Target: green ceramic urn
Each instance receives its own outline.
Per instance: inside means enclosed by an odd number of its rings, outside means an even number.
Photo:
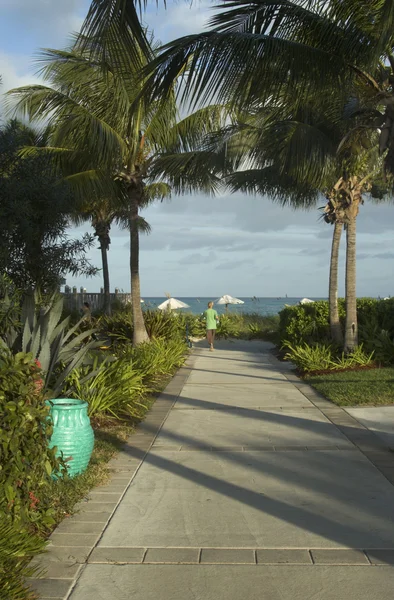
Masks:
[[[62,398],[48,400],[47,403],[50,407],[50,411],[53,424],[53,432],[50,441],[50,447],[58,446],[57,455],[63,454],[63,457],[66,462],[69,476],[72,477],[84,471],[87,467],[93,450],[94,442],[94,435],[88,415],[88,404],[84,401],[79,399]]]

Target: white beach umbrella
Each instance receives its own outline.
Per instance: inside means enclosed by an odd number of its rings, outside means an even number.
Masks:
[[[224,295],[215,302],[220,305],[225,305],[226,312],[229,304],[233,304],[237,305],[244,304],[244,301],[241,300],[233,297],[229,295]]]
[[[304,298],[298,303],[301,305],[307,304],[314,303],[314,301],[310,299],[306,298]]]
[[[189,305],[181,301],[174,298],[169,298],[157,307],[159,308],[157,309],[164,310],[172,310],[182,308],[189,308]]]
[[[229,295],[224,295],[216,301],[216,303],[221,305],[236,304],[244,304],[244,301],[241,300],[233,297]]]

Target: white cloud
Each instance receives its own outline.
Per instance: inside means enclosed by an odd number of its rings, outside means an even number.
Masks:
[[[75,32],[80,28],[83,18],[83,11],[90,3],[86,0],[19,0],[0,0],[0,8],[3,9],[3,19],[8,19],[17,21],[21,30],[28,26],[28,33],[30,37],[36,33],[42,36],[44,44],[51,43],[55,44],[59,42],[59,37],[64,38],[71,32]]]
[[[163,9],[163,5],[159,3],[158,7],[149,7],[144,19],[150,30],[154,31],[156,40],[158,40],[164,44],[174,39],[187,35],[201,32],[206,25],[208,20],[212,13],[212,3],[208,0],[202,0],[190,3],[184,1],[174,2],[168,2],[166,11]]]

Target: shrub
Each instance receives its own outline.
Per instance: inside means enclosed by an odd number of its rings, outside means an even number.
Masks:
[[[319,301],[310,304],[285,307],[280,313],[280,323],[279,328],[280,342],[283,346],[285,340],[297,345],[307,342],[311,342],[330,343],[329,314],[329,308],[328,301]],[[380,300],[369,298],[359,298],[357,302],[358,323],[360,332],[360,338],[366,345],[369,331],[379,332],[383,330],[388,332],[390,337],[394,337],[394,298],[386,300]],[[341,298],[338,303],[340,320],[343,324],[345,317],[345,301]]]
[[[116,343],[131,343],[133,338],[133,327],[131,311],[123,311],[121,312],[117,312],[110,316],[103,316],[99,318],[97,323],[100,333],[108,337]]]
[[[10,347],[15,341],[18,330],[20,327],[21,305],[21,292],[15,287],[10,279],[7,275],[3,274],[0,277],[0,338]]]
[[[68,396],[84,400],[89,404],[88,412],[89,416],[106,413],[116,418],[127,415],[138,417],[146,410],[146,406],[140,401],[142,397],[147,390],[143,382],[143,375],[134,369],[132,364],[128,357],[119,358],[110,362],[105,360],[100,363],[96,356],[91,365],[78,368],[69,375],[64,393]]]
[[[48,449],[48,441],[52,432],[52,426],[49,417],[49,410],[45,405],[41,394],[42,376],[31,354],[18,353],[14,357],[8,349],[2,348],[0,355],[0,404],[1,418],[0,441],[0,521],[5,519],[27,526],[32,523],[44,528],[50,527],[54,523],[52,507],[46,502],[46,490],[50,483],[53,471],[61,471],[61,464],[55,457],[56,448]]]
[[[163,338],[167,339],[180,338],[185,332],[185,322],[184,315],[167,311],[153,310],[148,310],[144,312],[144,320],[148,335],[152,339]]]
[[[175,369],[180,367],[184,363],[187,347],[183,341],[174,339],[170,340],[158,339],[145,344],[142,344],[131,351],[131,357],[133,368],[142,374],[146,382],[152,385],[155,379],[171,374]]]
[[[15,330],[13,336],[8,335],[8,341],[12,339],[10,350],[15,353],[20,351],[32,354],[33,358],[38,360],[42,367],[43,390],[47,397],[57,397],[62,388],[64,380],[72,370],[82,364],[88,352],[99,344],[89,338],[95,330],[82,331],[78,330],[82,321],[70,328],[70,316],[62,320],[63,308],[63,298],[55,294],[50,298],[43,298],[37,291],[33,295],[27,293],[21,311],[21,323],[19,331]]]
[[[389,331],[382,329],[373,325],[365,325],[360,328],[359,335],[360,340],[368,352],[373,352],[374,354],[375,361],[380,364],[394,364],[394,340],[393,336]]]
[[[219,321],[217,328],[217,337],[226,339],[230,337],[235,338],[239,336],[240,324],[240,315],[228,315],[224,314],[220,316]]]
[[[117,356],[101,361],[98,356],[94,358],[91,365],[81,367],[73,371],[68,378],[63,394],[85,400],[89,404],[88,415],[109,414],[116,418],[128,415],[137,418],[141,418],[148,408],[143,399],[147,393],[154,390],[156,384],[184,363],[186,351],[186,344],[181,340],[167,340],[160,338],[133,348],[129,345],[124,345],[119,348]]]
[[[30,559],[44,551],[46,543],[43,539],[23,529],[21,529],[10,523],[4,522],[0,524],[0,598],[7,600],[28,600],[36,596],[29,592],[24,582],[25,578],[37,575],[37,569],[28,565]]]
[[[329,323],[329,307],[327,301],[320,301],[309,304],[285,307],[280,313],[279,333],[282,346],[286,341],[293,345],[298,345],[304,342],[324,342],[329,341],[330,336]],[[343,309],[343,305],[341,304],[340,316],[344,316]]]
[[[284,358],[294,363],[300,371],[305,372],[317,371],[322,370],[326,370],[330,368],[332,364],[332,351],[331,346],[317,344],[312,346],[305,343],[303,344],[293,346],[288,340],[285,344],[287,351]]]
[[[367,366],[371,364],[373,359],[373,353],[369,354],[365,353],[362,346],[358,346],[352,354],[346,355],[343,352],[339,354],[334,347],[330,345],[320,344],[316,343],[311,345],[305,343],[293,346],[290,342],[286,341],[285,344],[287,351],[284,358],[294,363],[301,372],[306,373],[321,371],[335,371],[353,368],[359,366]]]

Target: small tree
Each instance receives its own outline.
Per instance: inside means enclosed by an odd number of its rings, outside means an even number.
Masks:
[[[68,239],[67,230],[69,221],[68,217],[75,199],[69,188],[55,171],[52,162],[48,156],[42,155],[24,159],[19,154],[23,145],[32,144],[45,148],[49,132],[37,133],[13,120],[0,131],[0,230],[2,241],[0,252],[0,265],[3,272],[7,273],[18,288],[25,289],[31,287],[40,287],[44,289],[52,289],[59,286],[64,275],[68,273],[90,276],[95,274],[96,270],[86,258],[86,252],[93,242],[93,237],[86,235],[80,240]]]

